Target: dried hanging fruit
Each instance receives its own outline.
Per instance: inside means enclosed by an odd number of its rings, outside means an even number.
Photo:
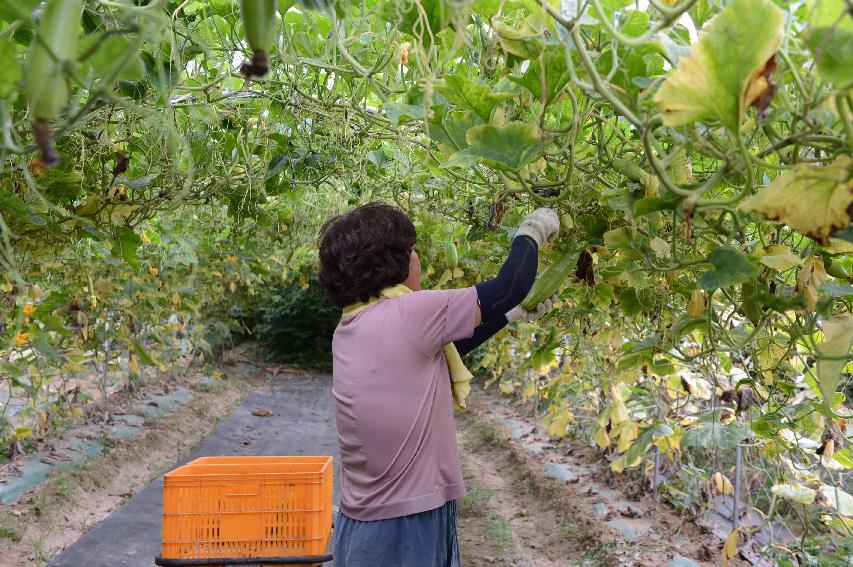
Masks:
[[[240,69],[242,74],[247,78],[264,76],[269,70],[269,49],[275,37],[277,0],[241,0],[240,5],[241,16],[247,41],[254,52],[250,61],[243,63]]]

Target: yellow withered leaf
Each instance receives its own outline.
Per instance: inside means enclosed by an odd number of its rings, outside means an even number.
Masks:
[[[734,528],[727,538],[723,546],[722,553],[722,561],[724,566],[727,567],[732,559],[736,558],[738,554],[738,550],[739,530]]]
[[[849,225],[851,219],[848,210],[853,203],[853,158],[841,154],[830,165],[823,167],[815,167],[808,164],[800,164],[780,175],[766,188],[743,202],[740,206],[741,210],[759,212],[769,219],[781,221],[799,232],[824,244],[829,244],[830,234]]]
[[[676,69],[666,80],[654,96],[654,100],[662,114],[664,125],[675,126],[689,124],[698,120],[717,119],[731,131],[738,131],[742,117],[753,101],[767,89],[766,68],[781,44],[785,34],[785,15],[771,0],[733,0],[708,23],[691,50],[689,56],[681,58]]]
[[[611,443],[608,433],[604,427],[598,427],[596,432],[593,437],[593,440],[600,448],[605,449],[609,448]]]
[[[825,341],[816,346],[818,356],[817,367],[817,375],[819,387],[826,407],[831,408],[835,397],[835,393],[840,382],[841,373],[847,361],[840,357],[849,354],[853,340],[853,315],[845,314],[823,322],[823,329]]]
[[[816,307],[818,296],[817,287],[823,283],[827,278],[823,260],[820,256],[811,256],[805,263],[797,276],[797,280],[794,292],[794,296],[802,295],[808,308],[813,311]]]
[[[791,249],[783,245],[772,245],[757,252],[756,256],[758,256],[759,262],[764,265],[778,271],[785,271],[798,266],[802,265],[802,260],[791,251]]]
[[[691,296],[687,308],[687,313],[690,318],[698,318],[704,311],[706,307],[706,300],[705,295],[700,289],[695,289],[691,292]]]

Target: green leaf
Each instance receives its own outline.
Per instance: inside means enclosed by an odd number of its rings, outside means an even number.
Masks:
[[[448,168],[461,168],[466,169],[474,166],[480,161],[481,157],[478,153],[466,149],[457,152],[450,156],[448,160],[442,164],[443,167]]]
[[[0,19],[10,22],[20,19],[24,20],[28,20],[40,3],[40,0],[4,0],[0,5]]]
[[[418,38],[426,44],[430,43],[433,36],[446,27],[449,22],[455,19],[465,19],[467,12],[464,3],[452,2],[448,0],[420,0],[416,2],[411,0],[387,0],[384,7],[384,17],[387,21],[396,23],[398,29]]]
[[[826,341],[816,346],[818,358],[817,365],[817,379],[826,409],[831,409],[834,398],[840,379],[841,372],[848,361],[847,359],[827,359],[826,357],[836,358],[850,355],[851,345],[853,341],[853,315],[845,314],[823,322],[823,330]]]
[[[650,18],[646,12],[634,10],[627,13],[627,17],[621,26],[621,32],[628,37],[640,37],[645,33],[649,25]]]
[[[542,100],[542,85],[544,81],[546,100],[548,104],[552,103],[557,100],[559,94],[568,82],[570,78],[567,65],[565,52],[560,47],[543,52],[539,57],[532,60],[526,72],[521,76],[509,76],[508,79],[523,86],[534,95],[537,99]]]
[[[512,93],[502,92],[491,92],[491,87],[474,82],[461,75],[449,75],[435,83],[435,90],[445,96],[448,100],[461,107],[475,111],[485,122],[489,122],[492,111],[497,104],[512,97]]]
[[[394,102],[385,102],[384,107],[385,113],[389,120],[398,125],[411,119],[422,120],[426,115],[426,111],[422,106],[398,103]]]
[[[734,249],[724,247],[715,249],[706,257],[706,261],[712,264],[715,268],[702,274],[697,284],[698,288],[707,291],[711,291],[747,281],[755,277],[759,271],[744,253]]]
[[[845,0],[808,0],[808,4],[810,11],[808,21],[811,25],[819,27],[835,26],[844,29],[853,29],[853,18],[848,17],[847,12],[847,6]]]
[[[25,372],[21,367],[16,364],[4,362],[0,362],[0,370],[1,370],[8,375],[17,378],[24,376]]]
[[[853,30],[845,29],[838,27],[818,27],[811,28],[807,36],[806,43],[815,58],[819,70],[827,78],[840,86],[853,81]]]
[[[479,115],[473,111],[455,110],[445,115],[440,112],[432,112],[429,121],[429,137],[439,143],[445,145],[449,153],[468,148],[467,135],[468,130],[474,126],[484,123]],[[433,106],[433,111],[443,107]]]
[[[688,10],[688,14],[694,22],[697,30],[702,28],[704,24],[713,14],[713,9],[710,4],[709,0],[697,0]]]
[[[837,282],[829,282],[818,286],[818,290],[822,293],[834,298],[849,297],[853,296],[853,285]]]
[[[616,298],[613,286],[605,283],[597,283],[593,291],[596,299],[596,303],[602,306],[609,306]]]
[[[534,59],[541,53],[545,46],[545,42],[542,34],[538,32],[523,22],[519,22],[519,27],[512,27],[496,17],[491,19],[491,26],[504,50],[509,53],[525,59]]]
[[[669,329],[667,333],[668,338],[672,344],[679,344],[682,337],[698,329],[706,334],[708,327],[708,320],[706,314],[698,318],[693,318],[688,316],[684,316],[674,323]]]
[[[634,203],[634,216],[639,217],[665,210],[673,210],[676,208],[677,202],[671,199],[659,197],[650,197],[641,199],[640,199]]]
[[[851,458],[851,450],[848,448],[844,448],[839,450],[836,450],[833,456],[834,460],[841,464],[845,468],[849,469],[853,468],[853,458]]]
[[[49,343],[46,334],[39,334],[32,339],[31,343],[35,350],[51,363],[56,364],[61,363],[61,357],[59,351],[56,347]]]
[[[800,164],[778,176],[768,187],[741,203],[740,210],[759,212],[769,219],[781,221],[799,232],[824,244],[828,243],[829,237],[834,231],[847,227],[851,219],[848,209],[853,203],[853,160],[849,156],[840,155],[827,167],[814,167],[808,164]]]
[[[516,171],[539,156],[541,149],[538,127],[534,124],[528,124],[520,122],[512,122],[503,127],[498,127],[486,124],[469,128],[467,135],[468,148],[454,154],[447,163],[446,167],[463,167],[479,161],[496,168]]]
[[[784,313],[789,310],[804,309],[805,303],[802,295],[798,295],[794,297],[786,297],[766,292],[760,292],[753,295],[754,299],[763,305],[768,307],[779,313]]]
[[[472,10],[476,13],[490,18],[498,14],[503,3],[501,0],[475,0],[472,5]]]
[[[780,46],[784,35],[785,15],[771,0],[733,0],[713,19],[692,48],[689,56],[681,59],[674,73],[669,76],[653,98],[663,115],[664,123],[669,126],[685,125],[698,120],[715,119],[732,131],[738,131],[741,118],[756,96],[764,90],[760,84],[765,79],[759,73]]]
[[[655,306],[655,296],[649,289],[636,289],[632,287],[628,287],[618,294],[618,302],[621,309],[626,316],[632,317],[641,313],[651,311]]]
[[[89,74],[96,79],[102,79],[112,74],[119,65],[124,65],[115,80],[137,81],[145,78],[145,67],[137,51],[131,54],[133,47],[130,41],[120,35],[110,35],[105,38],[100,34],[85,35],[81,40],[78,52],[82,54],[95,50],[81,62],[85,74]],[[125,58],[129,58],[126,63]]]
[[[687,430],[681,438],[680,447],[692,447],[734,449],[741,441],[754,435],[749,426],[743,423],[737,422],[723,425],[716,419],[708,419],[697,422],[696,426]],[[716,417],[718,412],[713,412]]]
[[[130,229],[124,229],[119,235],[118,239],[114,245],[111,252],[113,256],[123,259],[134,268],[139,268],[139,262],[137,254],[137,249],[143,243],[138,235]]]
[[[668,376],[676,373],[676,369],[674,365],[671,361],[664,359],[654,359],[650,365],[649,370],[653,373],[659,376]]]
[[[0,41],[0,98],[4,98],[16,90],[18,83],[23,75],[16,54],[15,45],[8,41]]]
[[[140,342],[133,340],[130,342],[134,352],[139,358],[139,362],[145,365],[150,366],[159,366],[161,363],[153,358]]]
[[[29,211],[27,204],[16,194],[8,191],[7,187],[0,187],[0,211],[6,216],[13,216],[25,219],[27,218]]]

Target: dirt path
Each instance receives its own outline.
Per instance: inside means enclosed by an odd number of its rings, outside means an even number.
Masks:
[[[463,468],[469,495],[460,504],[459,534],[465,566],[526,566],[549,567],[564,566],[575,550],[566,544],[571,528],[563,523],[560,517],[511,477],[502,462],[506,458],[486,445],[493,442],[493,435],[472,420],[465,419],[459,435],[463,458]]]

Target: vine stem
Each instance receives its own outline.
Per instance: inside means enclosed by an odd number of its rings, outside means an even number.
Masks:
[[[603,84],[601,76],[597,71],[591,58],[583,43],[583,39],[580,33],[580,27],[576,22],[570,31],[573,42],[579,53],[581,60],[590,76],[596,91],[604,98],[623,116],[635,126],[639,128],[642,124],[641,120]]]
[[[336,46],[344,58],[353,68],[358,74],[363,76],[371,85],[384,104],[388,97],[386,90],[376,82],[372,75],[374,71],[368,69],[361,65],[349,51],[344,44],[338,26],[337,16],[333,7],[328,7],[326,12],[329,16]]]

